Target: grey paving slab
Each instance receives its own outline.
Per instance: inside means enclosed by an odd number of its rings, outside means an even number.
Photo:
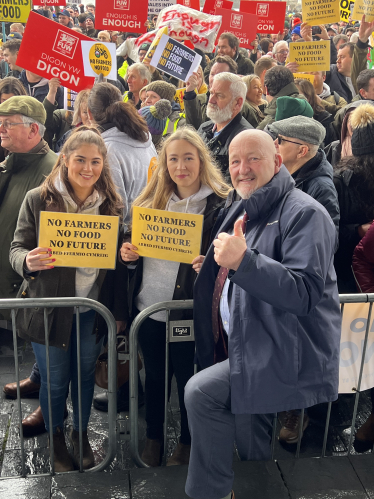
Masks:
[[[83,498],[96,499],[130,499],[129,484],[129,479],[128,472],[115,472],[111,474],[105,473],[80,473],[56,475],[52,479],[51,492],[50,499],[79,499]]]
[[[349,459],[363,486],[370,499],[374,499],[374,475],[373,471],[374,467],[374,455],[370,453],[371,454],[349,456]]]
[[[138,469],[134,469],[130,471],[130,478],[132,499],[188,499],[188,496],[185,494],[184,489],[187,473],[187,466],[173,466],[171,467],[165,467]]]
[[[12,479],[0,480],[0,498],[19,499],[50,499],[51,477],[39,477],[37,478],[32,478]]]
[[[317,459],[309,458],[294,460],[282,460],[278,462],[285,484],[292,499],[369,499],[348,457],[328,457],[323,459]]]

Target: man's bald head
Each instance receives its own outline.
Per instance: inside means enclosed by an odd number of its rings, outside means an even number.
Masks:
[[[232,183],[234,187],[243,199],[247,199],[257,190],[269,182],[279,171],[282,161],[280,156],[277,152],[272,138],[265,132],[258,130],[245,130],[236,136],[229,145],[229,167]]]

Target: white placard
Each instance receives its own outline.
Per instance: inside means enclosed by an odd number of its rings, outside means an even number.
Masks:
[[[84,72],[85,76],[92,76],[97,77],[101,72],[105,78],[116,80],[117,78],[116,45],[114,43],[110,43],[98,41],[82,41],[81,44],[84,67]]]

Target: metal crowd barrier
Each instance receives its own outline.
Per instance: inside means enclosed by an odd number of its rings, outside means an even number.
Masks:
[[[116,455],[116,413],[117,367],[116,336],[117,331],[116,323],[112,314],[106,307],[96,301],[86,298],[36,298],[0,299],[0,310],[6,309],[11,311],[11,322],[13,334],[14,355],[17,387],[17,398],[19,417],[19,423],[21,443],[22,477],[32,477],[49,476],[54,474],[53,433],[52,410],[50,387],[50,365],[47,308],[72,307],[76,309],[77,354],[78,362],[78,398],[79,420],[80,472],[94,472],[101,471],[108,467]],[[19,382],[19,371],[16,324],[16,309],[35,308],[44,308],[44,322],[48,391],[48,404],[50,427],[49,435],[50,439],[50,461],[51,469],[50,473],[36,474],[27,474],[25,467],[25,457],[24,440],[22,426],[22,413]],[[80,307],[92,308],[105,319],[108,329],[108,420],[109,424],[108,433],[108,451],[103,461],[96,466],[88,470],[83,470],[82,421],[81,392],[80,332]],[[11,478],[20,478],[16,476],[0,477],[0,479]],[[78,473],[76,471],[66,473]]]
[[[139,454],[138,443],[138,377],[137,366],[138,334],[140,326],[148,317],[157,312],[166,310],[167,314],[166,329],[165,396],[165,406],[164,411],[165,415],[164,428],[164,449],[167,449],[167,416],[168,394],[168,376],[170,329],[170,323],[169,318],[171,310],[187,310],[193,308],[193,300],[188,300],[184,301],[177,301],[161,302],[145,309],[136,317],[131,327],[129,339],[130,361],[130,446],[131,454],[134,461],[138,467],[149,467],[142,460]],[[364,365],[371,323],[372,311],[374,299],[374,293],[372,294],[343,294],[339,296],[340,299],[342,320],[344,312],[344,305],[348,303],[369,303],[369,307],[361,360],[357,385],[355,389],[355,397],[350,436],[347,455],[351,453],[353,440]],[[327,405],[327,413],[322,448],[321,457],[326,457],[326,449],[328,436],[332,402]],[[299,458],[303,431],[304,415],[305,412],[303,408],[300,412],[299,432],[295,457]],[[275,446],[277,430],[278,413],[275,413],[273,420],[272,441],[271,445],[272,453],[272,459],[274,459]],[[185,321],[181,321],[182,328]],[[165,462],[166,456],[163,457]]]

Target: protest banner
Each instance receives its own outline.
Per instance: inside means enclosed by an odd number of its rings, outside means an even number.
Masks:
[[[85,76],[83,61],[80,45],[80,41],[93,41],[89,37],[85,36],[44,17],[36,13],[31,12],[16,61],[17,65],[38,75],[50,79],[54,77],[59,78],[63,86],[79,92],[87,88],[92,88],[94,82],[94,78]]]
[[[64,109],[68,110],[69,111],[74,111],[74,106],[76,98],[78,94],[79,93],[65,87],[64,88]]]
[[[206,0],[204,4],[203,11],[203,12],[211,15],[215,15],[215,12],[216,8],[221,8],[229,10],[231,10],[233,5],[233,2],[228,0]]]
[[[325,71],[330,71],[330,41],[321,40],[323,41],[307,42],[294,42],[289,44],[290,51],[289,58],[289,62],[298,62],[298,72]]]
[[[26,23],[30,14],[31,8],[31,0],[2,0],[0,3],[0,22],[15,22]]]
[[[162,10],[166,8],[176,4],[176,0],[149,0],[148,7],[148,16],[158,15]]]
[[[196,48],[200,49],[205,52],[213,52],[214,48],[214,43],[221,25],[222,18],[219,16],[209,15],[181,5],[177,4],[161,11],[158,17],[157,28],[167,26],[169,31],[169,36],[178,41],[190,40]]]
[[[133,206],[132,231],[132,244],[137,247],[137,251],[140,256],[191,264],[192,260],[200,254],[203,220],[203,215],[179,213]]]
[[[81,46],[84,68],[84,72],[85,76],[95,76],[102,74],[106,78],[116,80],[117,76],[116,47],[114,43],[87,41],[82,41]]]
[[[314,26],[322,24],[326,24],[330,23],[339,22],[340,18],[340,0],[324,0],[322,3],[321,0],[302,0],[302,9],[303,21],[310,25]]]
[[[363,15],[365,15],[365,21],[368,22],[372,22],[374,19],[374,0],[356,0],[354,4],[354,6],[352,14],[352,19],[354,20],[361,21]]]
[[[219,8],[216,8],[216,16],[222,16],[222,22],[221,27],[218,33],[217,38],[224,32],[229,32],[235,35],[239,39],[241,47],[248,48],[252,48],[251,44],[256,39],[258,20],[258,16],[251,14]]]
[[[184,102],[183,97],[186,90],[186,88],[180,88],[182,89],[177,89],[175,94],[174,99],[180,106],[181,110],[184,111]]]
[[[314,83],[314,75],[303,73],[294,73],[293,75],[295,80],[298,79],[304,79],[310,81],[313,85]]]
[[[257,33],[283,33],[284,25],[284,21],[286,14],[286,7],[287,3],[284,1],[271,1],[267,2],[255,1],[241,1],[240,6],[240,11],[256,15],[258,16]]]
[[[195,10],[200,11],[200,1],[198,0],[177,0],[177,4],[184,5],[182,6],[188,7]]]
[[[187,81],[194,71],[196,71],[203,57],[167,35],[162,35],[159,43],[151,60],[150,65],[182,81]]]
[[[74,267],[93,268],[114,269],[116,265],[119,222],[119,217],[96,215],[88,215],[73,213],[49,212],[40,212],[39,239],[38,246],[52,249],[52,256],[57,260],[52,264],[56,267]]]
[[[345,303],[341,332],[339,378],[339,393],[354,393],[358,385],[359,374],[362,357],[367,321],[369,307],[369,303]],[[372,315],[368,339],[361,386],[359,391],[363,391],[374,387],[374,360],[373,356],[374,350],[374,321]]]
[[[65,7],[67,2],[66,0],[48,0],[42,5],[51,6],[58,6]]]
[[[148,16],[148,0],[96,0],[95,19],[95,29],[116,30],[127,32],[143,33],[147,32],[146,23]]]
[[[354,6],[354,1],[352,0],[340,0],[340,21],[348,22],[349,18],[349,17],[352,13]]]

